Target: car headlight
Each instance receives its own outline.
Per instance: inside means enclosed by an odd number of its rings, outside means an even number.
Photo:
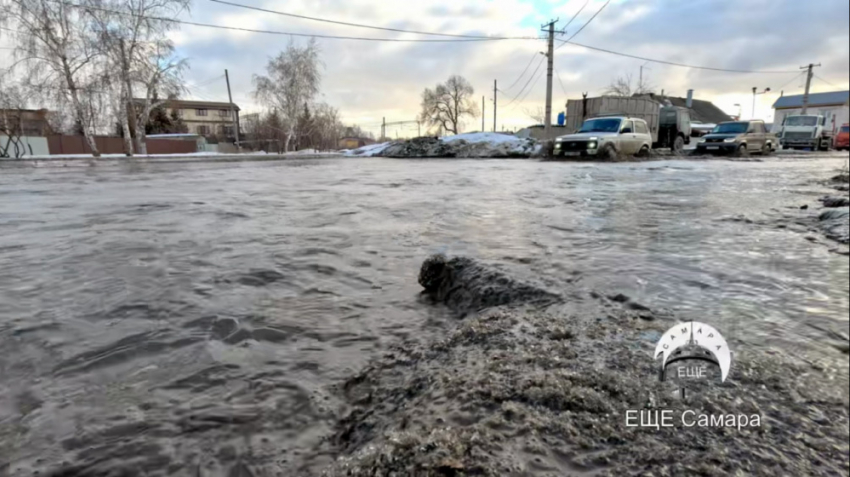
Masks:
[[[592,141],[588,143],[588,149],[596,149],[598,145],[599,144],[595,141]]]
[[[723,140],[725,141],[723,142],[728,143],[732,143],[736,141],[736,138],[727,138]]]
[[[698,140],[698,143],[703,144],[701,143],[705,143],[707,142],[705,138],[702,138]]]

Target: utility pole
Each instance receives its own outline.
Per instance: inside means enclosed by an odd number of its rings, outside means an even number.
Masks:
[[[485,96],[482,96],[482,128],[481,126],[482,132],[485,132]]]
[[[804,96],[803,98],[802,115],[806,115],[808,110],[810,90],[813,77],[813,68],[822,66],[819,64],[810,64],[807,66],[802,67],[799,69],[808,69],[806,85]]]
[[[239,132],[239,124],[238,111],[236,111],[232,100],[231,90],[228,71],[229,70],[225,69],[225,77],[226,81],[231,113],[234,118],[234,130],[235,144],[237,149],[241,151]]]
[[[494,134],[496,132],[497,118],[497,91],[498,93],[497,84],[497,80],[494,80],[494,99],[493,97],[494,105],[493,130]]]
[[[386,135],[386,118],[384,117],[382,118],[381,135],[381,141]]]
[[[548,42],[547,61],[548,65],[547,72],[547,84],[544,125],[544,136],[548,141],[551,130],[552,96],[553,83],[554,53],[554,41],[555,31],[554,26],[558,19],[550,21],[548,25]]]

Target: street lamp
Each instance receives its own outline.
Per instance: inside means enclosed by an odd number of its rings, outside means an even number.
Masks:
[[[772,90],[768,87],[763,91],[759,93],[757,87],[753,87],[753,108],[752,119],[755,119],[756,99],[757,95],[762,95],[767,93],[771,91]]]

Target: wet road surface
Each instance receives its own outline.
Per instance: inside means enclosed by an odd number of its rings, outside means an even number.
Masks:
[[[644,304],[715,325],[737,346],[832,351],[829,343],[848,335],[848,260],[825,243],[811,243],[803,233],[764,224],[828,192],[820,183],[846,162],[846,156],[835,155],[773,158],[763,162],[665,161],[630,164],[550,163],[516,160],[440,160],[328,159],[226,164],[166,164],[103,168],[0,168],[0,470],[16,476],[65,468],[66,475],[100,469],[157,474],[212,475],[259,467],[278,470],[280,475],[315,474],[334,457],[313,450],[335,423],[341,404],[332,389],[392,343],[442,332],[451,315],[421,301],[416,277],[423,259],[434,252],[473,257],[496,265],[514,276],[531,278],[556,291],[569,285],[622,293]]]

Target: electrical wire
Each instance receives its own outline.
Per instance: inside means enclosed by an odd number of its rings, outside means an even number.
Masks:
[[[588,5],[590,0],[586,0],[584,4],[578,11],[564,27],[564,31],[566,31],[566,27],[567,29],[573,21],[578,17],[587,6]]]
[[[528,64],[521,74],[512,85],[506,88],[508,90],[512,89],[522,78],[528,70],[536,57],[537,59],[538,52],[534,52],[532,57]]]
[[[824,79],[817,75],[813,75],[814,77],[830,86],[831,86],[835,88],[839,88],[840,87]]]
[[[733,73],[756,74],[786,74],[797,73],[797,71],[768,71],[746,70],[727,69],[693,65],[661,60],[624,53],[565,40],[556,40],[562,42],[562,46],[568,43],[577,46],[591,50],[615,55],[619,56],[661,64],[696,69],[712,71]]]
[[[555,69],[555,72],[559,82],[566,97],[568,94],[560,77],[559,73],[557,69]]]
[[[792,83],[796,80],[800,78],[806,72],[800,72],[796,75],[789,81],[777,89],[782,90],[784,89],[784,88]]]
[[[560,47],[555,48],[556,50],[560,48],[566,44],[570,42],[580,33],[609,5],[611,0],[607,0],[593,16],[577,31],[572,36],[559,46]]]
[[[283,12],[221,0],[208,0],[212,2],[241,8],[295,18],[353,27],[395,32],[448,37],[473,39],[494,40],[498,39],[502,40],[529,39],[540,39],[537,37],[520,37],[498,36],[488,36],[472,35],[454,34],[409,30],[377,26],[346,22]]]
[[[508,103],[505,107],[509,106],[515,102],[519,96],[523,94],[523,93],[534,78],[537,73],[542,65],[546,57],[542,57],[536,68],[526,83],[516,96]]]
[[[508,111],[511,112],[515,110],[517,106],[518,106],[523,103],[528,96],[537,84],[542,76],[543,76],[542,71],[541,74],[537,76],[534,80],[532,87],[528,89],[522,99],[520,99],[515,106]]]
[[[55,2],[69,7],[99,11],[137,18],[209,28],[286,36],[329,39],[383,42],[437,43],[453,43],[494,41],[521,38],[492,38],[488,37],[476,38],[441,39],[411,39],[389,38],[373,38],[300,33],[255,29],[209,24],[156,16],[138,15],[131,13],[98,7],[55,1]]]

